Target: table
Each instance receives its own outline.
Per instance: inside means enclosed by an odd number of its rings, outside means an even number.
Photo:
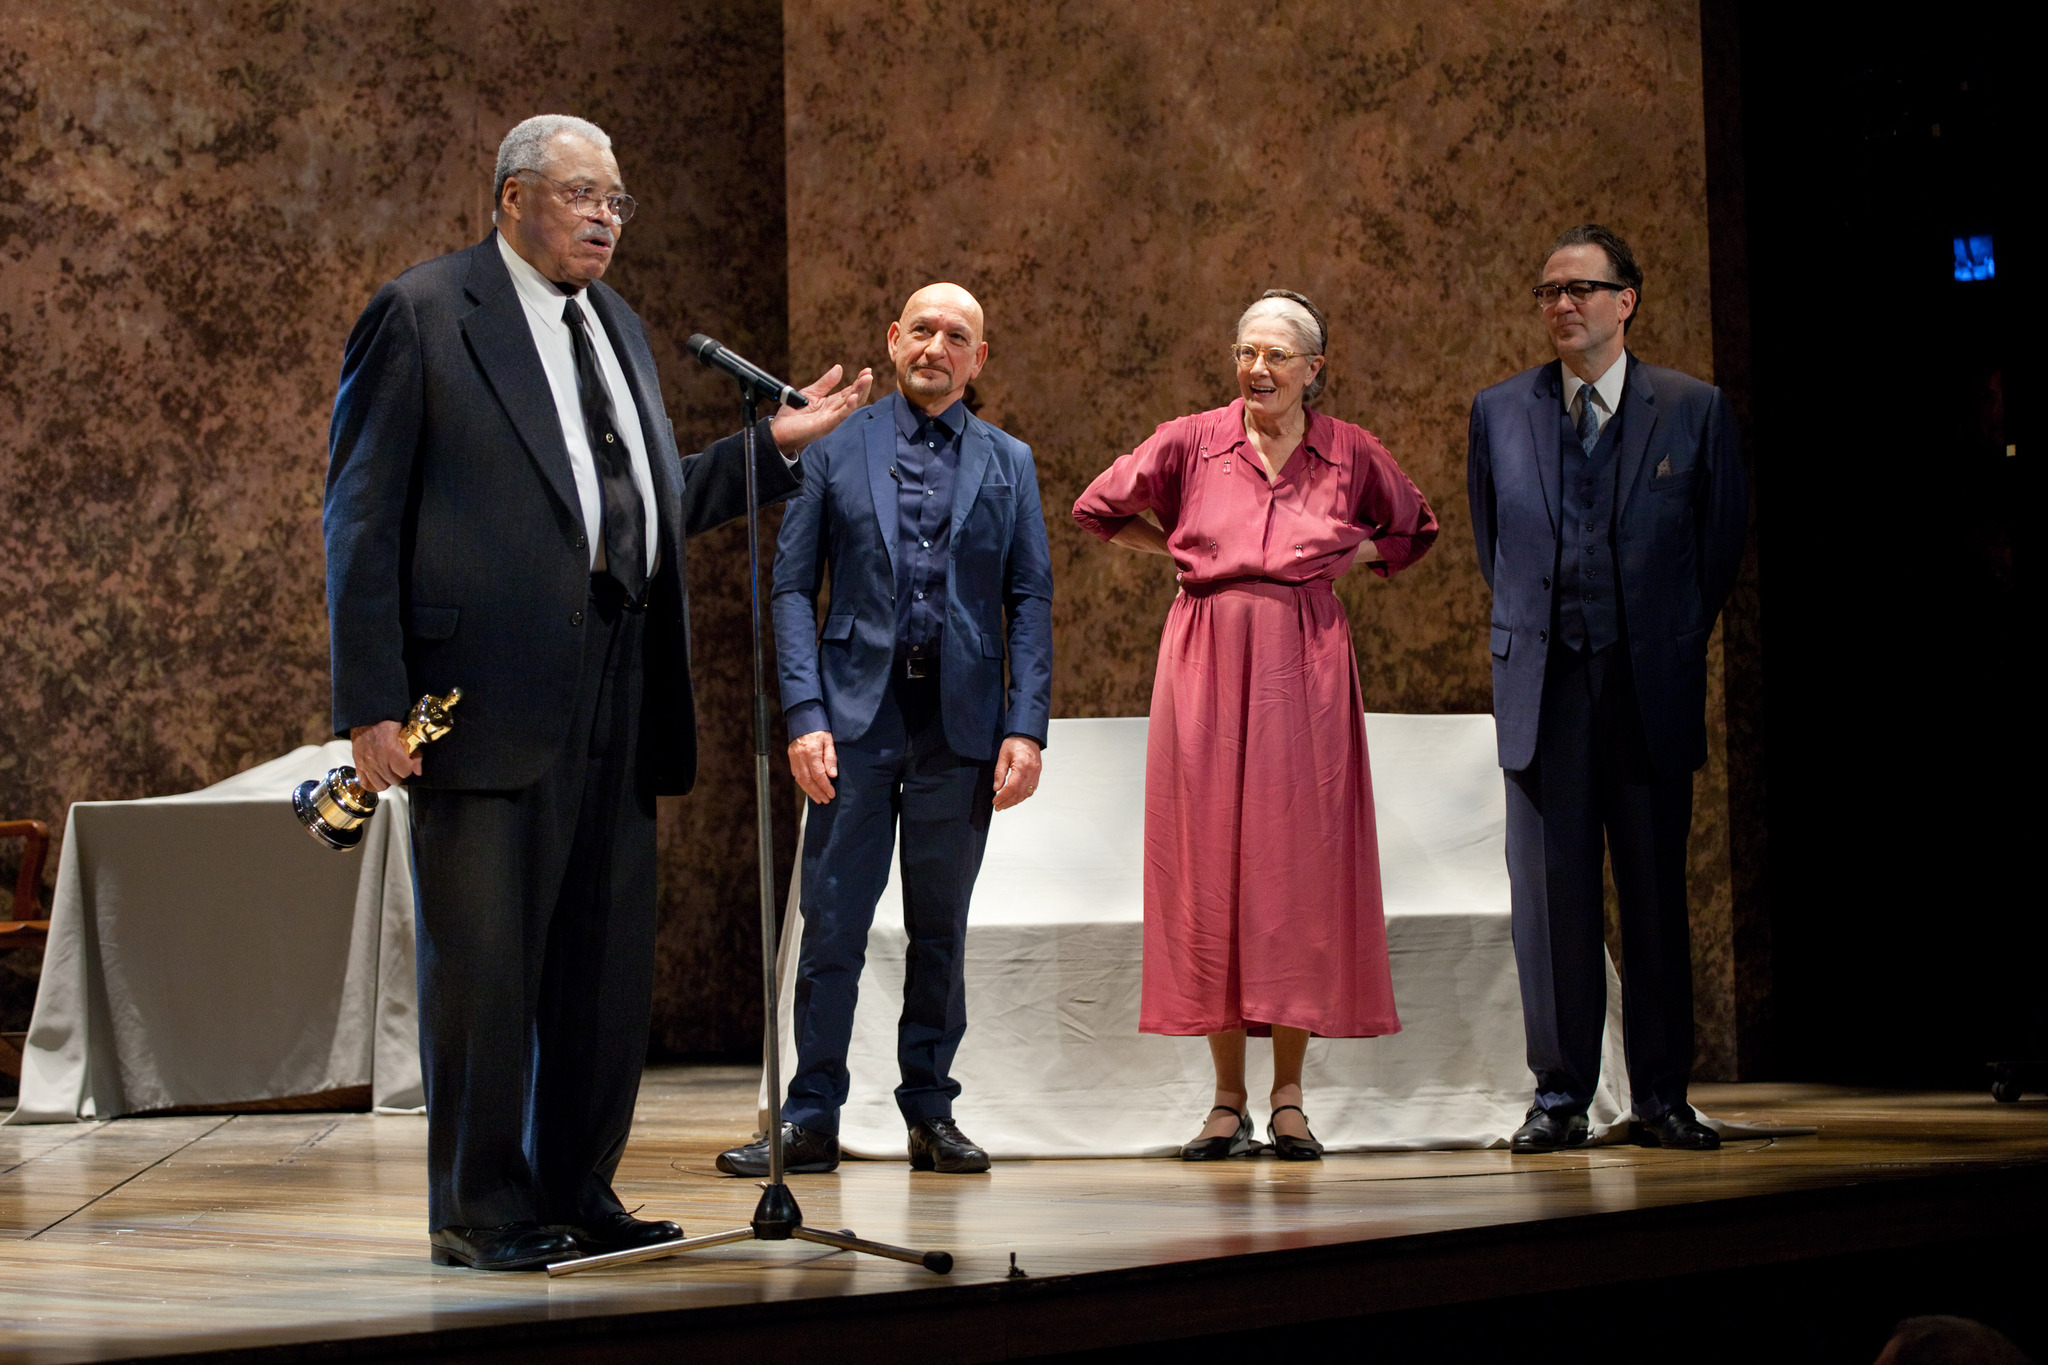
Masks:
[[[343,854],[322,847],[299,828],[288,798],[294,785],[350,758],[346,741],[301,748],[198,792],[143,800],[76,803],[67,820],[41,980],[24,1053],[19,1105],[7,1123],[68,1122],[183,1106],[234,1105],[369,1086],[374,1105],[386,1111],[420,1111],[424,1101],[418,1061],[411,869],[404,791],[387,793],[357,850]]]
[[[1039,790],[1030,802],[995,816],[969,919],[966,960],[969,1026],[953,1071],[964,1090],[954,1109],[964,1131],[998,1158],[1164,1155],[1193,1135],[1210,1103],[1213,1077],[1204,1040],[1137,1033],[1142,947],[1142,827],[1146,718],[1053,720]],[[1393,982],[1404,1031],[1377,1040],[1312,1039],[1305,1069],[1306,1108],[1317,1135],[1333,1151],[1484,1147],[1504,1143],[1530,1104],[1504,856],[1504,794],[1491,715],[1367,715]],[[850,1154],[902,1160],[906,1134],[893,1097],[904,950],[899,871],[893,875],[875,917],[850,1051],[851,1097],[842,1115],[841,1147]],[[1610,962],[1606,1062],[1590,1117],[1596,1142],[1625,1137],[1629,1103],[1621,1052],[1619,984]],[[779,959],[783,1077],[794,1069],[790,1011],[801,917],[793,884]],[[1249,1083],[1259,1119],[1271,1081],[1270,1045],[1252,1039]]]

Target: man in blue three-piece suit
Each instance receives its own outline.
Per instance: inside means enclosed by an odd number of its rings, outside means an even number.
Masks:
[[[964,393],[987,359],[981,306],[958,285],[933,284],[913,294],[887,336],[899,388],[802,453],[803,486],[785,509],[774,572],[773,611],[792,774],[811,801],[801,861],[803,932],[793,1008],[797,1063],[782,1111],[788,1171],[821,1173],[837,1167],[840,1111],[848,1095],[847,1051],[870,926],[899,836],[907,946],[896,1099],[907,1126],[911,1168],[944,1172],[985,1172],[990,1159],[954,1125],[951,1065],[966,1026],[963,961],[968,910],[991,815],[1027,799],[1037,786],[1050,709],[1052,590],[1047,536],[1030,448],[968,412]],[[718,1157],[726,1174],[758,1176],[769,1171],[767,1136]],[[829,575],[830,601],[820,630],[816,600]]]
[[[1710,632],[1736,577],[1746,530],[1747,487],[1731,413],[1719,389],[1676,371],[1642,363],[1624,347],[1640,302],[1643,275],[1625,241],[1600,225],[1581,225],[1558,236],[1534,294],[1559,359],[1480,392],[1471,411],[1468,488],[1481,569],[1493,591],[1490,639],[1500,763],[1505,771],[1512,920],[1536,1102],[1510,1142],[1514,1152],[1552,1151],[1585,1143],[1606,1015],[1601,852],[1609,853],[1620,906],[1625,1048],[1638,1144],[1713,1149],[1720,1139],[1686,1103],[1694,1045],[1686,872],[1692,773],[1705,763],[1706,654]]]
[[[503,1271],[671,1240],[677,1225],[629,1215],[610,1184],[629,1134],[650,1026],[656,905],[656,795],[689,791],[697,765],[687,617],[686,538],[749,512],[741,434],[684,457],[677,449],[646,332],[630,306],[600,280],[634,211],[606,133],[584,120],[548,114],[522,122],[503,139],[495,169],[493,232],[477,245],[415,266],[379,290],[349,335],[333,417],[324,519],[336,732],[352,738],[355,766],[372,792],[408,782],[417,912],[420,1042],[427,1094],[430,1254],[436,1262]],[[857,409],[869,377],[827,397],[836,369],[808,391],[813,405],[760,423],[757,486],[763,501],[784,498],[798,483],[792,452]],[[398,734],[414,698],[462,687],[452,732],[421,754],[408,753]]]

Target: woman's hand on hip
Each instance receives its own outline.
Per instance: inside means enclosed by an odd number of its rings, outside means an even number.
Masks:
[[[1112,544],[1143,553],[1170,554],[1167,536],[1147,513],[1141,513],[1126,523],[1111,539]]]

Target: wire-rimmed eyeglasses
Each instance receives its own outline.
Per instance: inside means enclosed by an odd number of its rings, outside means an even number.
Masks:
[[[1292,360],[1312,353],[1290,351],[1277,347],[1256,347],[1246,343],[1236,343],[1230,349],[1231,356],[1240,368],[1249,368],[1262,356],[1270,369],[1276,369]]]
[[[622,226],[633,217],[638,204],[633,197],[625,193],[602,194],[592,185],[572,185],[530,168],[523,172],[547,181],[561,191],[565,201],[572,211],[585,218],[595,220],[602,211]]]

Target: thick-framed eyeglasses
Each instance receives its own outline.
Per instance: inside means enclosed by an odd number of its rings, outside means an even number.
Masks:
[[[1533,287],[1531,292],[1539,309],[1546,309],[1556,304],[1562,295],[1568,294],[1575,303],[1583,304],[1599,291],[1619,292],[1628,287],[1609,281],[1580,279],[1561,283],[1546,283]]]
[[[1290,351],[1277,347],[1258,348],[1246,343],[1236,343],[1230,349],[1230,354],[1239,368],[1249,368],[1262,357],[1270,369],[1277,369],[1292,360],[1312,353]]]
[[[637,204],[633,197],[624,193],[602,194],[593,186],[585,185],[578,186],[557,180],[536,170],[529,169],[523,172],[546,181],[560,190],[565,201],[572,211],[585,218],[595,220],[602,211],[622,225],[633,217]]]

